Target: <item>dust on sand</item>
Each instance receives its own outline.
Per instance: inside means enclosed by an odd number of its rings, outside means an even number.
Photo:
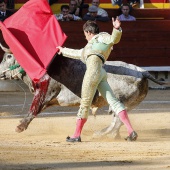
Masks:
[[[26,131],[19,133],[15,133],[15,128],[18,124],[21,118],[1,118],[0,123],[0,169],[5,170],[65,170],[63,169],[99,170],[103,169],[108,170],[128,170],[126,169],[135,170],[145,170],[149,169],[166,170],[170,169],[170,112],[165,110],[169,108],[169,104],[165,105],[165,104],[147,105],[146,102],[140,105],[140,108],[151,108],[146,112],[135,111],[129,114],[133,126],[139,136],[137,142],[128,142],[123,139],[127,136],[127,132],[124,126],[121,129],[121,140],[115,140],[112,135],[101,138],[93,138],[93,134],[96,130],[100,130],[105,127],[108,126],[111,121],[112,117],[111,115],[97,115],[97,117],[90,116],[82,132],[82,143],[67,143],[65,140],[68,135],[72,135],[75,127],[75,122],[76,120],[75,115],[65,116],[56,116],[52,117],[46,116],[38,117],[33,120]],[[159,92],[155,92],[153,97],[149,95],[146,99],[147,101],[154,100],[170,100],[164,98],[169,91],[163,91]],[[154,111],[159,106],[160,110]],[[6,113],[0,115],[10,114],[6,111]]]

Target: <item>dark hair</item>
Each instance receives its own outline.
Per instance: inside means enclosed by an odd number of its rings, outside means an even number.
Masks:
[[[129,10],[131,13],[132,7],[131,5],[127,3],[123,3],[122,5],[121,3],[120,9],[122,12],[122,7],[125,6],[129,7]]]
[[[64,9],[69,9],[69,6],[67,5],[62,5],[60,9],[61,9],[61,11]]]
[[[5,2],[4,3],[6,2],[4,0],[0,0],[0,4],[1,3]]]
[[[99,32],[99,27],[95,21],[90,21],[90,20],[86,22],[83,26],[83,31],[92,33],[93,34],[98,34]]]
[[[77,4],[78,4],[76,0],[70,0],[69,4],[71,4],[71,1],[75,1],[77,6]]]

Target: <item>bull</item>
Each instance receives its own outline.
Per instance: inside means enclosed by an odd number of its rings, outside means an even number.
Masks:
[[[21,132],[27,129],[31,121],[43,110],[50,106],[56,105],[61,106],[77,106],[80,104],[81,88],[82,82],[86,67],[81,61],[63,57],[59,55],[56,56],[53,61],[49,67],[47,72],[50,77],[48,89],[44,89],[40,86],[36,85],[35,86],[27,74],[20,71],[21,69],[10,50],[0,45],[5,52],[3,59],[0,65],[0,78],[5,79],[18,78],[24,81],[28,86],[31,92],[35,93],[34,94],[33,100],[27,116],[22,119],[19,124],[16,128],[16,132]],[[140,102],[144,100],[148,92],[148,79],[162,86],[164,83],[155,79],[149,72],[137,66],[123,62],[119,61],[107,61],[103,67],[104,67],[107,73],[108,78],[108,82],[112,89],[115,95],[125,106],[128,112],[129,111],[136,107]],[[95,136],[103,136],[111,132],[115,137],[119,135],[119,131],[122,124],[118,116],[113,113],[113,119],[109,126],[95,133]],[[102,96],[97,92],[96,93],[91,106],[92,112],[94,114],[96,113],[97,109],[108,105]],[[18,66],[12,70],[8,69],[14,66]],[[46,76],[42,77],[45,81]],[[109,111],[112,112],[111,108]]]

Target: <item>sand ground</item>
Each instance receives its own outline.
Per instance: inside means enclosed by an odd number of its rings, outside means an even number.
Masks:
[[[100,114],[104,109],[100,111],[96,118],[91,115],[86,123],[82,133],[82,143],[66,143],[65,138],[73,133],[75,126],[75,120],[76,112],[69,115],[57,115],[49,116],[45,114],[34,119],[27,130],[21,133],[16,133],[15,128],[18,124],[19,120],[25,115],[20,114],[17,118],[16,110],[17,106],[14,105],[14,101],[18,102],[18,106],[23,100],[23,94],[7,93],[1,91],[0,95],[1,106],[0,115],[0,170],[59,170],[71,169],[82,170],[99,170],[103,169],[108,170],[128,170],[146,170],[150,169],[165,170],[170,170],[170,90],[150,90],[148,95],[144,101],[136,109],[129,113],[129,116],[133,125],[139,136],[137,142],[128,142],[123,139],[128,135],[124,126],[121,129],[121,140],[115,140],[112,135],[108,135],[102,138],[94,138],[92,133],[107,126],[111,122],[112,116],[105,114]],[[61,111],[76,111],[77,108],[54,107],[54,108],[43,111],[47,113]],[[29,104],[32,96],[28,94],[27,101]],[[5,107],[8,102],[9,106]]]

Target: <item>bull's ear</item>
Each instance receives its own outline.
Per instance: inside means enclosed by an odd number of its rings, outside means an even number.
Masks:
[[[3,51],[7,53],[12,53],[11,50],[5,47],[0,43],[0,46]]]

